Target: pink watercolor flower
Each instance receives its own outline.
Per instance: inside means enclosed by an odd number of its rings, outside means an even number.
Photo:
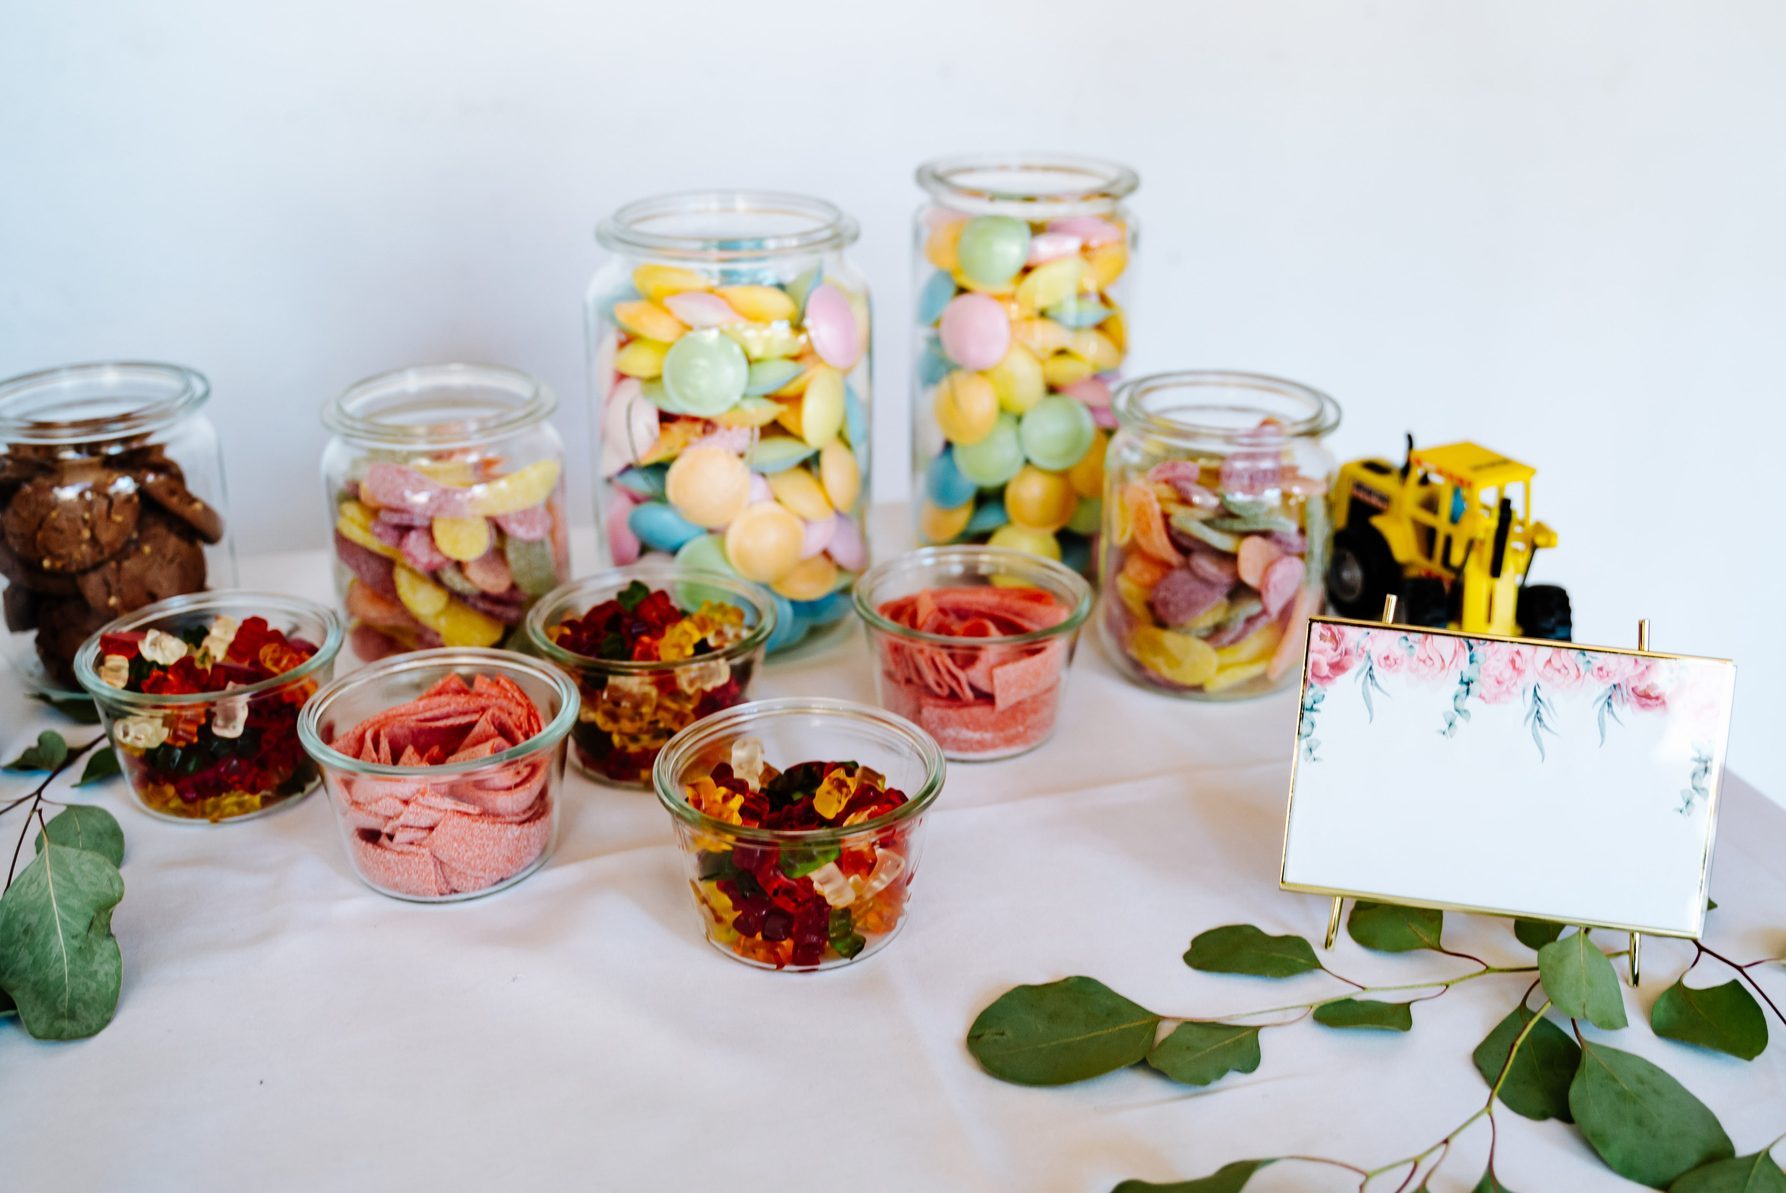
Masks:
[[[1486,703],[1496,703],[1520,698],[1533,679],[1535,668],[1532,648],[1521,644],[1488,641],[1478,644],[1478,680],[1473,692]]]
[[[1537,673],[1539,681],[1548,689],[1556,688],[1571,689],[1579,686],[1587,675],[1578,651],[1565,647],[1556,649],[1548,649],[1537,652]]]
[[[1373,634],[1367,646],[1376,670],[1385,675],[1399,674],[1405,670],[1410,658],[1410,649],[1407,636],[1400,633],[1387,632]]]
[[[1668,697],[1674,676],[1671,667],[1648,660],[1632,660],[1638,664],[1637,668],[1625,682],[1625,691],[1630,704],[1639,711],[1667,711]]]
[[[1589,674],[1595,683],[1604,686],[1622,683],[1631,675],[1641,661],[1633,656],[1596,652],[1588,652],[1592,661]]]
[[[1466,652],[1463,640],[1455,637],[1427,634],[1416,637],[1414,652],[1408,663],[1409,674],[1417,680],[1454,680],[1461,671],[1464,663]]]
[[[1358,651],[1348,628],[1324,623],[1317,623],[1310,634],[1307,653],[1307,672],[1309,680],[1321,687],[1328,686],[1349,670],[1357,660]]]

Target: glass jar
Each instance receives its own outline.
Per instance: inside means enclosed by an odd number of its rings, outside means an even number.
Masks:
[[[1071,157],[1017,155],[935,159],[918,168],[917,180],[931,198],[917,213],[914,242],[916,322],[913,398],[914,501],[920,538],[926,543],[987,542],[1059,560],[1090,577],[1095,567],[1093,543],[1100,521],[1101,472],[1109,432],[1115,425],[1111,396],[1128,352],[1127,312],[1137,228],[1123,201],[1139,184],[1135,172],[1118,164]]]
[[[49,695],[83,697],[72,668],[75,655],[85,640],[109,621],[158,601],[235,581],[235,561],[226,516],[224,473],[217,434],[202,410],[211,393],[207,378],[189,368],[157,363],[113,362],[66,366],[0,381],[0,572],[7,581],[4,598],[9,657],[30,686]]]
[[[1294,382],[1248,373],[1191,371],[1143,376],[1119,388],[1114,403],[1119,423],[1107,456],[1100,572],[1102,629],[1110,655],[1131,681],[1186,697],[1229,699],[1257,695],[1290,682],[1299,671],[1308,616],[1321,610],[1330,531],[1328,491],[1335,463],[1321,440],[1339,424],[1340,409],[1331,397]]]
[[[859,235],[855,220],[818,198],[760,192],[704,192],[655,197],[624,206],[597,227],[597,239],[612,255],[589,286],[587,320],[597,475],[597,527],[612,563],[624,567],[648,552],[672,556],[684,567],[731,573],[771,588],[778,609],[770,652],[831,637],[821,631],[848,626],[850,585],[868,563],[866,517],[870,456],[870,299],[864,279],[843,253]]]
[[[568,530],[564,507],[564,444],[548,420],[557,403],[550,388],[524,372],[499,366],[456,363],[407,367],[359,382],[325,405],[322,421],[334,433],[323,455],[322,474],[334,546],[336,591],[349,622],[351,648],[365,662],[410,650],[443,646],[483,648],[523,640],[522,622],[532,603],[569,576]]]

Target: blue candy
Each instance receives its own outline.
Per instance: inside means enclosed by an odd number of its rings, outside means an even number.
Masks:
[[[812,625],[824,625],[834,623],[849,615],[852,608],[852,600],[847,588],[847,577],[845,590],[836,591],[818,600],[793,602],[795,615]]]
[[[988,534],[1009,522],[1009,517],[1001,497],[996,497],[979,504],[971,515],[963,533],[972,536]]]
[[[1077,330],[1093,327],[1107,319],[1112,313],[1111,308],[1092,298],[1075,297],[1046,309],[1045,313],[1049,318],[1066,327]]]
[[[648,548],[673,554],[706,532],[683,517],[667,504],[659,501],[649,501],[635,507],[628,515],[628,527]]]
[[[940,318],[944,309],[957,292],[957,288],[951,275],[942,271],[935,271],[920,289],[917,302],[917,322],[920,327],[932,327]]]
[[[870,425],[866,406],[851,384],[845,381],[845,435],[859,458],[865,458],[870,435]]]
[[[952,447],[946,449],[931,462],[926,479],[928,496],[933,504],[942,509],[955,509],[974,499],[977,490],[976,485],[962,474],[954,459]]]
[[[796,614],[793,602],[778,594],[769,593],[776,612],[776,624],[766,643],[766,651],[775,652],[797,644],[809,631],[810,625]]]
[[[1065,566],[1083,574],[1091,568],[1092,564],[1090,538],[1070,533],[1058,536],[1061,549],[1061,561]]]
[[[927,387],[940,383],[955,367],[943,352],[937,336],[927,334],[924,338],[924,343],[918,366],[919,377],[921,384]]]
[[[667,462],[643,467],[631,466],[624,469],[612,479],[632,495],[650,500],[664,498],[666,491]]]

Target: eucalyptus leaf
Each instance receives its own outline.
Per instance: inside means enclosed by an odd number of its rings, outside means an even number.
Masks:
[[[1400,952],[1440,948],[1443,916],[1440,910],[1360,901],[1354,905],[1347,921],[1348,932],[1354,941],[1366,948],[1384,952]]]
[[[35,744],[25,749],[17,758],[6,764],[5,769],[11,771],[53,771],[66,760],[69,750],[65,739],[58,732],[46,730],[40,733]]]
[[[1395,1002],[1353,998],[1346,998],[1321,1004],[1312,1011],[1315,1021],[1329,1027],[1342,1028],[1384,1029],[1400,1032],[1410,1031],[1413,1025],[1411,1006],[1406,1002]]]
[[[1748,1155],[1717,1161],[1692,1170],[1669,1186],[1669,1193],[1786,1193],[1786,1175],[1768,1150]]]
[[[37,852],[41,853],[47,836],[49,843],[96,853],[110,861],[113,866],[121,866],[124,853],[124,840],[121,827],[115,818],[105,809],[90,805],[70,805],[48,821],[43,832],[38,833],[34,843]]]
[[[1719,986],[1694,988],[1684,985],[1684,975],[1658,998],[1651,1011],[1651,1026],[1659,1036],[1705,1047],[1750,1061],[1766,1049],[1768,1039],[1767,1023],[1760,1006],[1746,988],[1735,978]]]
[[[1565,928],[1564,924],[1548,920],[1519,918],[1514,920],[1514,932],[1518,940],[1527,947],[1537,951],[1558,938]]]
[[[1148,1064],[1177,1082],[1200,1086],[1208,1084],[1231,1072],[1252,1073],[1260,1065],[1259,1027],[1186,1021],[1182,1023],[1151,1049],[1145,1059]]]
[[[1662,1188],[1696,1168],[1734,1155],[1734,1147],[1713,1112],[1658,1066],[1636,1055],[1588,1042],[1582,1045],[1582,1062],[1570,1087],[1569,1102],[1577,1127],[1604,1162],[1618,1174],[1646,1186]]]
[[[1472,1193],[1512,1193],[1514,1192],[1501,1182],[1491,1168],[1485,1171],[1481,1179],[1472,1189]]]
[[[1136,1180],[1126,1180],[1117,1185],[1111,1193],[1239,1193],[1257,1171],[1273,1163],[1273,1159],[1234,1161],[1206,1177],[1171,1183],[1152,1183]]]
[[[1538,964],[1544,991],[1559,1012],[1572,1018],[1585,1018],[1598,1027],[1609,1030],[1623,1028],[1628,1023],[1618,978],[1611,963],[1593,942],[1585,928],[1543,946],[1538,952]]]
[[[1527,1035],[1509,1069],[1506,1062],[1513,1044],[1535,1013],[1522,1005],[1508,1014],[1471,1054],[1477,1070],[1491,1090],[1506,1068],[1506,1079],[1500,1085],[1499,1100],[1514,1112],[1528,1119],[1541,1120],[1553,1118],[1570,1123],[1569,1088],[1580,1062],[1580,1049],[1570,1035],[1548,1019],[1542,1019]]]
[[[967,1049],[989,1073],[1005,1081],[1032,1085],[1060,1085],[1098,1076],[1142,1061],[1152,1048],[1161,1018],[1090,977],[1074,976],[1046,984],[1018,986],[998,998],[977,1017],[967,1036]]]
[[[1195,937],[1184,957],[1185,964],[1199,971],[1280,978],[1322,969],[1311,944],[1304,938],[1293,935],[1272,936],[1251,924],[1234,924],[1208,930]]]
[[[114,748],[106,746],[93,753],[89,758],[75,787],[84,787],[96,784],[117,776],[121,773],[120,762]]]
[[[72,1039],[94,1035],[110,1021],[118,1000],[122,973],[120,948],[110,929],[112,911],[125,892],[119,869],[101,854],[51,843],[23,870],[0,899],[0,985],[15,999],[26,1031],[39,1039]]]
[[[100,723],[100,715],[96,703],[90,699],[74,697],[60,698],[40,693],[33,696],[34,700],[81,724],[96,725]]]

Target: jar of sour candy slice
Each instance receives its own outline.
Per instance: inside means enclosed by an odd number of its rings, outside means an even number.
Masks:
[[[776,603],[776,630],[767,648],[780,651],[848,622],[850,585],[868,561],[864,519],[870,456],[870,333],[868,288],[843,252],[858,236],[855,220],[816,198],[757,192],[709,192],[654,197],[625,206],[599,225],[596,238],[613,255],[591,284],[588,300],[589,352],[596,441],[598,526],[612,562],[622,567],[649,553],[673,557],[680,566],[731,574],[769,587]]]
[[[1100,573],[1100,619],[1109,653],[1129,678],[1147,687],[1189,697],[1225,699],[1258,695],[1288,682],[1299,670],[1306,619],[1321,608],[1329,538],[1327,492],[1335,463],[1321,440],[1339,424],[1340,409],[1331,397],[1293,382],[1242,372],[1180,372],[1139,377],[1116,392],[1114,405],[1120,425],[1112,440],[1106,467]]]
[[[521,624],[531,604],[569,575],[562,441],[548,420],[557,403],[550,389],[527,374],[503,366],[443,364],[402,369],[360,382],[326,405],[322,418],[333,433],[321,466],[333,539],[336,584],[355,653],[367,661],[410,650],[438,647],[492,647],[522,637]]]
[[[1093,542],[1099,527],[1103,460],[1110,430],[1116,427],[1111,395],[1128,351],[1127,303],[1136,227],[1123,202],[1139,183],[1134,172],[1118,164],[1068,157],[1020,155],[937,159],[919,167],[917,181],[931,196],[915,222],[916,352],[913,375],[913,446],[919,534],[925,543],[988,542],[1061,561],[1089,576],[1095,566]]]

